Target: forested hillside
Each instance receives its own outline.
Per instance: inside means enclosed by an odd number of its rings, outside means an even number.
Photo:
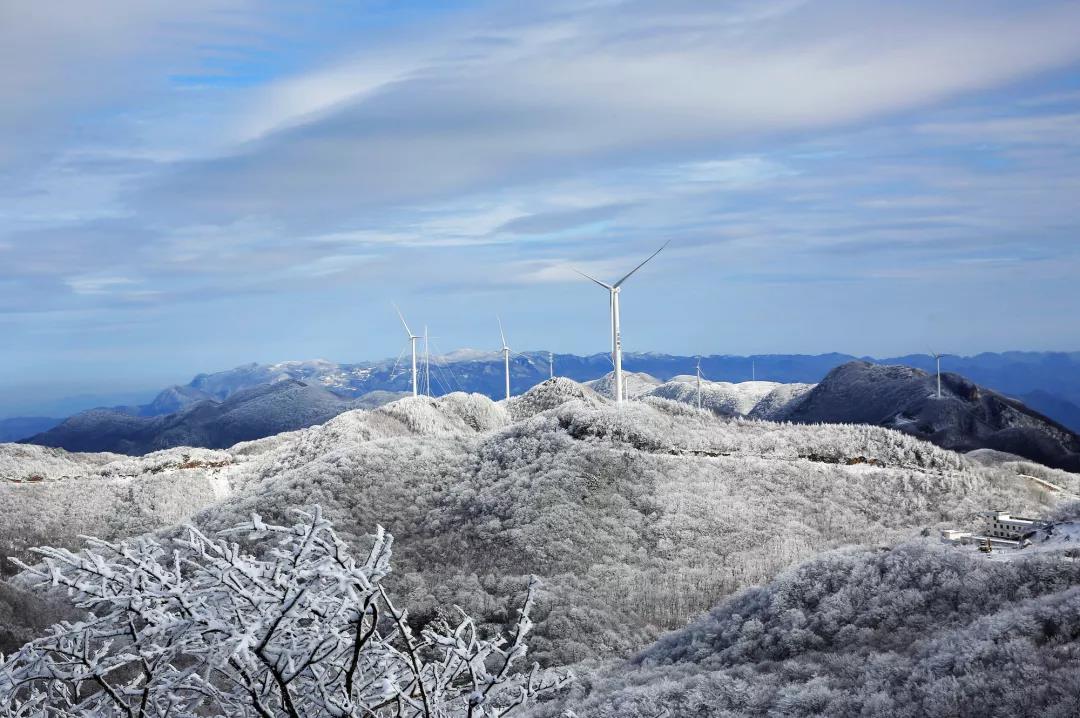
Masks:
[[[962,376],[946,372],[940,376],[940,397],[937,376],[918,369],[902,366],[882,366],[864,362],[851,362],[835,369],[804,396],[775,413],[773,418],[799,422],[852,422],[883,425],[932,441],[937,445],[963,452],[986,448],[1013,453],[1052,467],[1073,471],[1080,470],[1080,436],[1020,402],[979,386]]]
[[[1054,556],[992,561],[981,555],[923,541],[890,548],[846,550],[826,555],[787,572],[763,587],[749,589],[720,604],[701,620],[668,635],[631,659],[594,678],[569,701],[579,716],[633,718],[651,716],[886,716],[898,718],[981,718],[987,716],[1072,716],[1080,709],[1080,655],[1075,648],[1080,635],[1080,564]]]
[[[535,656],[548,665],[631,653],[665,630],[679,626],[737,589],[768,580],[786,567],[820,551],[850,543],[891,543],[936,527],[971,521],[976,513],[996,505],[1036,512],[1047,495],[1011,472],[981,465],[893,430],[866,426],[790,425],[727,419],[672,401],[650,398],[617,408],[588,388],[557,378],[504,405],[477,395],[408,398],[372,411],[349,411],[323,425],[217,451],[175,449],[139,458],[70,454],[34,447],[4,446],[6,481],[0,484],[0,500],[18,520],[5,523],[0,546],[21,557],[30,543],[76,544],[77,533],[116,536],[169,526],[188,517],[207,531],[235,524],[254,512],[280,522],[291,507],[321,504],[347,542],[363,545],[372,526],[382,524],[397,537],[394,589],[408,598],[416,620],[431,618],[437,606],[458,603],[485,622],[499,623],[531,573],[546,579],[536,610]]]

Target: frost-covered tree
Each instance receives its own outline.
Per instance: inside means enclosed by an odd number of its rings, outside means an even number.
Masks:
[[[312,513],[296,512],[301,520],[290,526],[266,524],[257,516],[212,538],[192,527],[168,544],[147,537],[116,543],[91,538],[82,554],[55,548],[37,548],[42,563],[23,567],[43,587],[65,588],[88,616],[80,622],[62,622],[0,663],[0,716],[106,716],[178,718],[199,716],[378,717],[506,716],[566,684],[570,674],[533,669],[523,673],[515,668],[525,654],[536,581],[531,582],[510,636],[484,636],[464,613],[454,627],[443,621],[415,631],[405,611],[395,607],[380,581],[388,574],[392,538],[379,529],[367,558],[358,562],[317,506]]]

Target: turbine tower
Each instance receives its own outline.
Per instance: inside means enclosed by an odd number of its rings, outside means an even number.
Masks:
[[[941,389],[941,362],[940,362],[942,355],[932,351],[930,355],[936,360],[936,373],[937,387],[936,398],[940,400],[942,398]]]
[[[553,352],[549,352],[549,379],[554,379],[554,375]]]
[[[417,341],[423,337],[412,334],[407,324],[403,315],[395,303],[394,307],[408,335],[411,346],[411,368],[412,394],[414,397],[418,395],[417,355]]]
[[[622,404],[624,397],[624,390],[623,383],[619,301],[620,291],[622,284],[664,249],[669,242],[665,242],[660,248],[627,274],[613,284],[608,284],[575,269],[574,271],[609,291],[610,300],[612,346],[612,359],[614,366],[616,404]]]
[[[502,342],[502,346],[501,350],[504,359],[505,379],[505,393],[507,401],[511,398],[510,381],[510,348],[507,344],[501,321],[497,314],[497,320],[499,325],[500,335]]]
[[[700,359],[698,357],[696,369],[696,379],[697,401],[697,407],[700,411],[702,407],[701,384],[702,375],[701,374]]]

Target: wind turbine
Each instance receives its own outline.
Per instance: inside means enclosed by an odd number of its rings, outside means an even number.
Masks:
[[[497,320],[499,325],[500,335],[502,342],[502,346],[501,350],[504,359],[505,377],[505,392],[507,401],[511,398],[510,383],[510,364],[509,360],[510,354],[510,348],[507,344],[501,321],[497,314]]]
[[[411,346],[411,366],[412,394],[415,398],[418,394],[417,357],[417,348],[416,341],[424,337],[412,334],[401,311],[395,303],[394,307],[408,335]]]
[[[553,352],[549,352],[549,379],[554,379],[554,375]]]
[[[665,248],[669,242],[665,242],[660,248],[627,274],[613,284],[608,284],[575,269],[575,272],[608,290],[610,295],[611,328],[612,338],[612,358],[615,372],[615,395],[617,404],[622,404],[624,395],[622,368],[619,298],[622,284]]]
[[[936,398],[940,400],[942,398],[941,391],[941,362],[940,362],[942,355],[932,351],[930,354],[936,361],[936,369],[937,389]]]

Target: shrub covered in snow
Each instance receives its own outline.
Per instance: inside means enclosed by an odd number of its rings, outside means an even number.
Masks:
[[[65,587],[89,616],[83,621],[61,623],[0,663],[0,715],[187,717],[201,716],[378,717],[509,716],[570,680],[566,673],[517,670],[527,650],[534,587],[530,585],[509,636],[484,636],[469,617],[459,615],[454,625],[434,621],[417,634],[404,610],[397,609],[380,583],[389,571],[391,537],[379,530],[365,560],[358,561],[318,509],[293,526],[270,525],[256,516],[212,539],[193,527],[167,545],[147,538],[115,543],[91,540],[84,554],[49,548],[38,549],[44,565],[27,569],[44,586]],[[246,537],[270,542],[257,559],[238,542]]]

